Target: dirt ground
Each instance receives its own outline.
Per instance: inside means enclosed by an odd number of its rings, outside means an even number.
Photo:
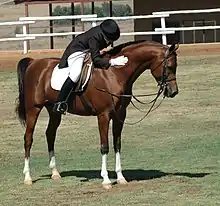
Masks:
[[[62,54],[63,50],[59,49],[60,50],[56,49],[52,50],[32,50],[27,53],[29,54],[23,54],[23,51],[0,51],[0,70],[15,70],[18,62],[21,58],[28,57],[36,58],[53,57],[60,57]],[[181,57],[181,56],[210,55],[214,54],[216,55],[220,53],[220,44],[213,43],[215,44],[202,44],[180,45],[178,52],[178,56]]]

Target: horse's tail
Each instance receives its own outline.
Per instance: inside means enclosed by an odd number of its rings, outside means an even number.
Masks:
[[[16,108],[15,110],[17,114],[22,125],[25,125],[26,123],[26,113],[25,104],[24,83],[24,78],[26,71],[26,70],[29,65],[33,60],[32,58],[24,58],[20,60],[17,65],[17,77],[18,81],[19,95],[17,99],[17,103]]]

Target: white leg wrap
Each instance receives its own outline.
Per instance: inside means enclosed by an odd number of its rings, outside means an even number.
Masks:
[[[117,180],[125,180],[124,176],[122,174],[121,161],[120,154],[118,151],[116,154],[116,158],[115,171],[117,175]]]
[[[24,182],[25,181],[33,180],[32,179],[30,175],[30,170],[29,157],[27,160],[25,157],[24,170],[23,168],[23,173],[25,176]]]
[[[103,177],[103,181],[102,184],[111,184],[111,182],[108,176],[107,167],[107,154],[103,154],[105,155],[102,155],[102,165],[101,176]]]
[[[54,151],[50,151],[49,154],[49,162],[50,160],[49,166],[52,170],[52,179],[55,175],[57,178],[57,179],[61,178],[61,177],[56,167],[56,165]]]
[[[56,167],[55,159],[54,152],[55,151],[50,151],[49,154],[49,162],[50,160],[49,167],[52,169]]]

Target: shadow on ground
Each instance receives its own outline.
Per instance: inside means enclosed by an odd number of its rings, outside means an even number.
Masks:
[[[168,173],[158,170],[152,170],[132,169],[128,169],[130,170],[125,170],[124,169],[123,174],[127,181],[137,181],[153,179],[160,178],[166,176],[180,176],[192,178],[202,178],[206,176],[206,175],[210,175],[212,173],[192,173],[184,172]],[[88,181],[92,179],[103,179],[100,175],[100,170],[74,170],[70,171],[64,171],[60,173],[61,177],[63,178],[72,176],[84,179],[80,181]],[[112,179],[116,178],[116,175],[114,171],[109,171],[108,174],[109,174],[109,178],[113,178]],[[35,181],[35,182],[43,179],[47,179],[51,177],[51,175],[44,175]]]

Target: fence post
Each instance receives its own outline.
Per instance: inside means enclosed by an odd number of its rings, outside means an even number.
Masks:
[[[28,42],[29,41],[25,40],[23,42],[23,53],[26,54],[27,54],[28,50]],[[27,34],[27,25],[23,25],[23,35],[26,36]]]
[[[163,30],[167,28],[166,27],[165,17],[161,17],[161,27]],[[167,45],[167,41],[166,34],[162,34],[162,43],[165,45]]]

